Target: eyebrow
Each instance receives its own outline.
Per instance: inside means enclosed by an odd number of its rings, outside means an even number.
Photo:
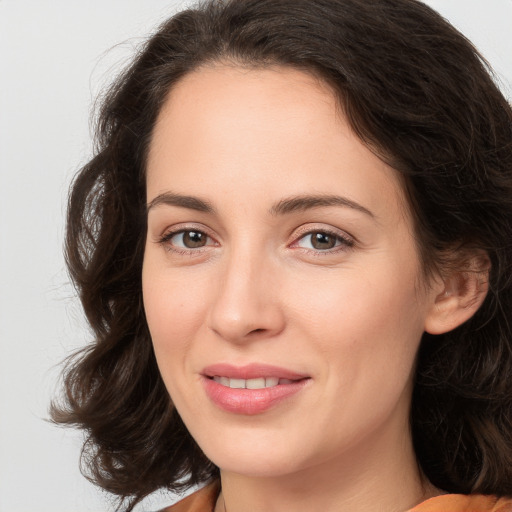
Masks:
[[[373,218],[375,217],[373,213],[362,205],[347,198],[336,195],[300,195],[281,200],[272,207],[270,211],[271,215],[285,215],[293,212],[304,211],[311,209],[323,207],[336,206],[347,207],[361,212]]]
[[[147,206],[147,212],[156,207],[162,205],[175,206],[194,210],[207,213],[213,213],[216,211],[209,202],[193,196],[183,195],[170,192],[167,192],[160,194],[151,200]]]
[[[279,201],[271,207],[269,211],[271,215],[276,216],[305,211],[316,208],[333,206],[346,207],[359,211],[373,218],[375,217],[372,212],[360,204],[342,196],[334,195],[300,195],[283,199]],[[162,205],[175,206],[207,213],[215,213],[216,211],[210,202],[194,196],[183,195],[171,192],[165,192],[155,197],[147,206],[147,212],[156,207]]]

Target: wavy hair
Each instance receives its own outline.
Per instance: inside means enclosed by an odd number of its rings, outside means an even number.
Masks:
[[[160,487],[179,491],[215,478],[219,471],[201,452],[175,410],[158,371],[142,303],[141,272],[146,231],[145,165],[153,127],[169,91],[183,76],[203,65],[226,61],[243,67],[290,66],[313,73],[331,86],[351,126],[360,139],[401,173],[415,220],[415,235],[426,274],[446,264],[444,255],[455,247],[485,250],[491,262],[489,292],[481,308],[468,322],[451,332],[437,336],[425,335],[419,351],[411,414],[413,441],[420,467],[433,484],[449,492],[512,495],[512,110],[493,80],[491,70],[469,41],[433,10],[416,0],[211,0],[169,18],[140,50],[133,63],[117,80],[104,97],[97,124],[95,157],[76,175],[70,194],[67,220],[66,251],[68,267],[94,335],[94,341],[68,362],[64,375],[65,395],[51,407],[54,421],[83,428],[87,435],[82,455],[83,472],[94,482],[119,497],[128,511],[145,496]]]

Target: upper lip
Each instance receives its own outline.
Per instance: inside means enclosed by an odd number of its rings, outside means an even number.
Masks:
[[[274,377],[282,379],[296,380],[300,380],[308,377],[308,375],[295,372],[291,370],[271,365],[260,363],[253,363],[241,366],[237,366],[226,363],[220,363],[206,366],[201,373],[205,376],[210,377],[219,376],[237,379],[252,379],[270,377]]]

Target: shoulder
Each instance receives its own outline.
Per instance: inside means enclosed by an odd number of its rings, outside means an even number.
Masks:
[[[495,496],[475,495],[448,494],[439,496],[429,499],[413,508],[408,512],[443,512],[448,510],[451,512],[512,512],[512,498],[499,498]]]
[[[213,512],[220,488],[218,482],[214,482],[193,493],[177,503],[160,511],[161,512]]]

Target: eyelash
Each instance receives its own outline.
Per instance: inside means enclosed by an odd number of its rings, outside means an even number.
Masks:
[[[345,251],[353,247],[355,243],[353,239],[348,236],[335,231],[324,228],[312,229],[310,228],[297,234],[294,241],[289,247],[319,257],[335,254],[339,252]],[[181,255],[188,255],[190,256],[199,255],[213,245],[218,245],[214,238],[201,229],[197,229],[193,227],[186,228],[181,228],[167,232],[158,239],[158,243],[165,247],[169,251]],[[175,236],[187,233],[195,233],[204,235],[207,239],[206,245],[195,248],[184,248],[173,245],[171,241]],[[307,248],[299,245],[299,242],[307,237],[317,234],[326,235],[335,239],[336,243],[334,247],[322,250],[322,249]],[[208,240],[213,241],[213,244],[208,244]]]
[[[354,240],[348,236],[337,231],[324,228],[308,228],[308,229],[298,233],[295,240],[291,245],[291,247],[298,249],[313,255],[316,257],[328,256],[351,249],[355,244]],[[333,248],[323,249],[306,248],[299,245],[299,242],[309,236],[310,237],[316,234],[319,234],[334,238],[336,244]]]
[[[182,255],[186,255],[193,256],[201,253],[213,244],[208,244],[208,240],[213,240],[216,244],[215,240],[202,229],[197,229],[193,227],[181,228],[167,232],[159,238],[158,243],[165,247],[169,252],[173,252]],[[195,233],[203,235],[207,238],[207,245],[195,248],[178,247],[170,243],[175,236],[187,233]]]

